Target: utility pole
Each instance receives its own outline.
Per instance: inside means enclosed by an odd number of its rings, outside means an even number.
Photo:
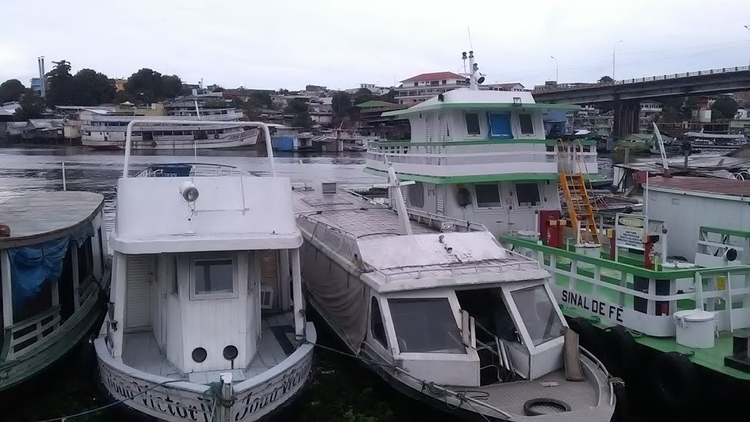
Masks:
[[[616,46],[624,40],[619,40],[618,42],[614,44],[613,48],[612,63],[612,79],[615,80],[615,73],[616,53]]]
[[[550,56],[550,58],[554,60],[556,64],[556,75],[555,82],[557,83],[559,79],[559,65],[558,61],[554,56]]]
[[[749,33],[750,31],[750,26],[748,25],[744,25],[744,28],[748,30]],[[749,60],[748,65],[750,68],[750,56],[749,54]]]

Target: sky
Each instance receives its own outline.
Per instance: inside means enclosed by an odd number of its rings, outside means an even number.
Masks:
[[[127,77],[142,67],[180,76],[187,83],[217,84],[226,88],[303,89],[307,83],[345,90],[366,82],[388,87],[421,72],[462,71],[461,52],[473,49],[480,68],[488,82],[520,82],[529,88],[548,80],[563,82],[592,82],[604,75],[612,75],[613,49],[615,54],[615,79],[622,79],[748,65],[750,56],[750,4],[750,0],[527,0],[523,1],[493,0],[450,1],[438,0],[178,0],[75,0],[54,2],[47,0],[2,0],[3,24],[0,40],[0,82],[14,77],[28,86],[30,78],[37,75],[37,57],[45,56],[48,71],[56,60],[66,59],[75,71],[89,67],[112,77]]]

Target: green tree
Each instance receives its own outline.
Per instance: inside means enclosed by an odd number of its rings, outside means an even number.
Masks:
[[[162,75],[160,73],[148,68],[143,68],[131,75],[125,85],[125,92],[134,100],[133,102],[138,104],[147,103],[152,103],[158,101],[161,88]]]
[[[339,126],[344,121],[349,119],[352,107],[352,98],[346,91],[339,91],[332,94],[332,107],[333,115],[332,122],[334,126]]]
[[[17,120],[24,121],[29,119],[40,118],[46,109],[46,105],[44,99],[31,93],[27,93],[22,95],[19,101],[20,108],[16,110],[15,117]]]
[[[51,107],[58,105],[73,105],[74,101],[73,95],[74,91],[72,74],[70,73],[71,67],[69,62],[65,60],[53,62],[54,66],[52,70],[46,74],[48,89],[46,92],[46,103]]]
[[[183,88],[183,83],[180,77],[176,75],[161,75],[160,87],[157,91],[158,96],[162,99],[174,98],[180,95],[187,94]]]
[[[103,74],[91,69],[82,69],[73,76],[72,84],[71,101],[74,105],[85,105],[83,106],[96,105],[113,102],[115,96],[115,89],[109,78]]]
[[[354,105],[360,104],[365,102],[373,100],[374,96],[370,90],[365,88],[361,88],[353,95],[352,100]]]
[[[249,94],[248,102],[252,101],[254,105],[260,108],[265,108],[269,109],[273,107],[272,98],[268,92],[254,91]]]
[[[614,79],[611,77],[607,75],[603,76],[598,80],[599,83],[604,84],[610,84],[614,82]]]
[[[20,99],[27,91],[26,87],[17,79],[10,79],[0,84],[0,104],[2,103],[14,101],[19,101]]]
[[[715,113],[715,118],[720,119],[733,119],[738,109],[738,105],[736,101],[732,98],[727,96],[720,96],[714,103],[711,107],[712,112]]]
[[[300,127],[306,130],[308,130],[312,127],[313,123],[312,119],[310,117],[307,103],[303,100],[299,99],[294,99],[290,101],[284,111],[286,113],[295,115],[291,124],[295,127]]]
[[[377,98],[379,99],[377,100],[389,102],[396,103],[395,98],[395,90],[391,89],[388,93]]]

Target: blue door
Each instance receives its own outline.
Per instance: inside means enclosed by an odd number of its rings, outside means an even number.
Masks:
[[[510,121],[510,113],[501,113],[499,114],[489,114],[488,119],[490,123],[490,139],[513,139]]]

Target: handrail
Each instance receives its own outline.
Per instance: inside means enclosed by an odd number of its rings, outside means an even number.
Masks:
[[[150,123],[168,123],[180,125],[201,125],[216,126],[226,124],[226,122],[206,120],[179,120],[157,119],[136,119],[129,122],[127,126],[126,133],[123,178],[128,178],[129,162],[131,152],[132,138],[132,129],[134,125]],[[270,162],[270,173],[272,177],[275,176],[275,169],[270,132],[267,125],[262,122],[239,122],[243,126],[253,126],[261,128],[264,134],[269,162]]]
[[[6,358],[12,358],[21,354],[27,349],[35,345],[44,338],[48,336],[58,328],[60,324],[60,315],[61,305],[57,305],[52,307],[44,312],[5,328],[8,345]],[[32,326],[36,326],[35,330],[29,332],[19,337],[13,337],[16,333]],[[27,345],[19,350],[15,350],[16,346],[33,338],[37,340]],[[50,333],[44,334],[44,331],[51,328]],[[51,319],[42,325],[42,320]]]

